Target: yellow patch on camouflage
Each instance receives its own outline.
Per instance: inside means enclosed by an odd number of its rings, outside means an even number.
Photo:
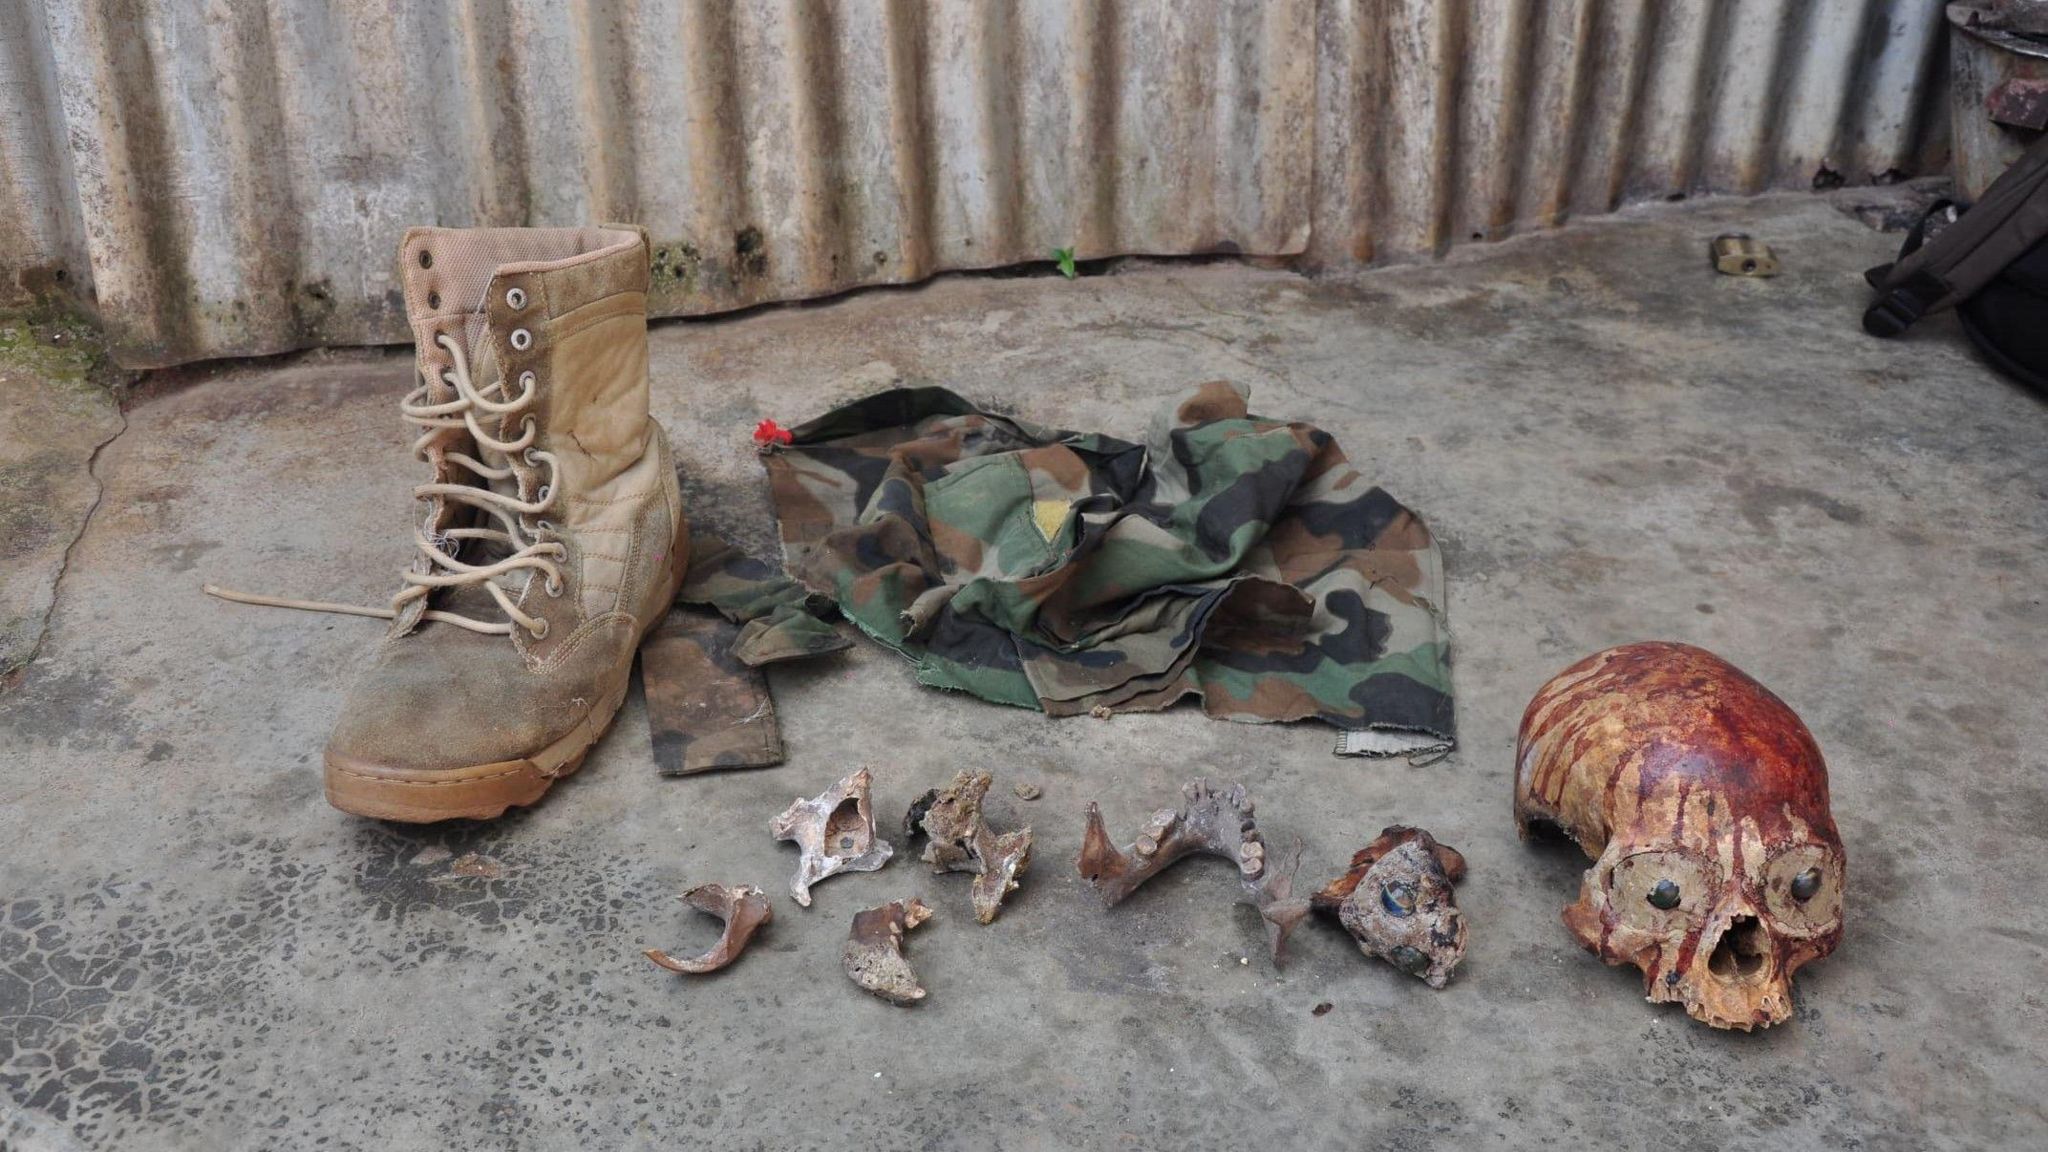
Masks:
[[[1032,512],[1034,522],[1040,534],[1050,543],[1060,530],[1072,505],[1072,500],[1040,500],[1033,500]]]

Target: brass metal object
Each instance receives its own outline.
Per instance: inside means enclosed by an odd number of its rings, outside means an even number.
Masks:
[[[1780,271],[1777,257],[1768,245],[1745,234],[1730,233],[1717,236],[1710,243],[1710,256],[1714,268],[1722,274],[1755,277],[1773,277]]]

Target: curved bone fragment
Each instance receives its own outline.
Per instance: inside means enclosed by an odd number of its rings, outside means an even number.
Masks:
[[[1462,855],[1421,829],[1398,825],[1385,828],[1374,842],[1356,853],[1347,872],[1333,880],[1310,898],[1315,910],[1336,916],[1366,955],[1378,957],[1440,990],[1464,955],[1468,930],[1455,902],[1453,886],[1465,876],[1466,864]]]
[[[938,873],[953,871],[974,873],[971,897],[977,921],[985,926],[995,919],[1005,896],[1019,887],[1015,877],[1028,865],[1032,836],[1029,828],[997,835],[983,819],[982,803],[993,781],[991,773],[960,771],[946,789],[928,791],[909,809],[904,822],[907,837],[927,836],[929,840],[922,857]]]
[[[737,959],[756,930],[772,921],[772,909],[761,889],[742,884],[730,889],[715,883],[698,886],[683,893],[680,898],[692,907],[718,918],[725,926],[720,938],[711,949],[695,957],[675,957],[659,949],[647,949],[645,953],[655,964],[677,973],[702,974],[723,968]]]
[[[825,792],[809,800],[799,798],[769,824],[776,839],[794,841],[801,851],[797,871],[791,881],[791,895],[802,907],[811,905],[810,888],[827,877],[846,871],[874,871],[882,868],[894,853],[890,844],[877,836],[870,801],[871,774],[864,767],[847,776]]]
[[[915,897],[857,912],[841,956],[848,976],[865,991],[902,1007],[921,1001],[927,995],[902,953],[904,931],[917,927],[932,915],[932,910]]]
[[[1274,964],[1281,964],[1288,935],[1310,910],[1308,901],[1291,897],[1294,868],[1299,856],[1298,847],[1283,864],[1269,857],[1268,847],[1253,821],[1254,804],[1241,784],[1212,790],[1205,780],[1198,779],[1183,786],[1185,801],[1179,809],[1163,808],[1156,811],[1127,848],[1120,852],[1111,843],[1097,805],[1090,803],[1078,868],[1108,906],[1114,906],[1143,884],[1188,854],[1205,853],[1225,857],[1237,866],[1243,891],[1262,916]]]

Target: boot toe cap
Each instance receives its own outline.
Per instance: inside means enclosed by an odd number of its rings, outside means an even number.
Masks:
[[[503,637],[477,637],[490,644],[391,642],[350,691],[325,751],[328,763],[407,772],[451,771],[520,760],[545,749],[575,728],[596,702],[533,675]]]

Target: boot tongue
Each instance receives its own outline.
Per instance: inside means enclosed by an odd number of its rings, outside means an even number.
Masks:
[[[483,330],[478,316],[470,349],[471,377],[473,386],[480,391],[490,390],[487,398],[497,403],[504,403],[518,396],[520,389],[517,381],[505,380],[500,388],[501,372],[495,347]],[[493,490],[512,499],[520,499],[520,474],[531,470],[517,453],[510,456],[479,445],[479,459],[495,468],[513,468],[513,474],[501,480],[480,481]],[[510,442],[520,440],[530,409],[503,416],[479,411],[475,415],[477,424],[495,439]]]
[[[500,403],[507,397],[492,386],[498,381],[500,371],[495,350],[486,331],[486,320],[482,312],[467,317],[460,336],[466,348],[471,387],[479,392],[489,390],[486,398]],[[433,607],[484,621],[502,620],[504,612],[481,583],[438,589],[431,598]],[[504,559],[515,550],[510,546],[493,540],[464,540],[458,555],[463,562],[475,565],[489,564]],[[449,479],[489,489],[515,499],[519,496],[517,474],[501,480],[490,480],[459,467],[451,467]],[[514,413],[509,434],[500,426],[506,418],[480,411],[473,413],[477,426],[494,439],[518,440],[522,415]],[[493,468],[524,467],[523,461],[516,461],[479,443],[463,445],[482,463]],[[460,520],[475,527],[503,530],[504,525],[496,516],[475,507]],[[517,600],[529,574],[519,571],[493,578]]]

